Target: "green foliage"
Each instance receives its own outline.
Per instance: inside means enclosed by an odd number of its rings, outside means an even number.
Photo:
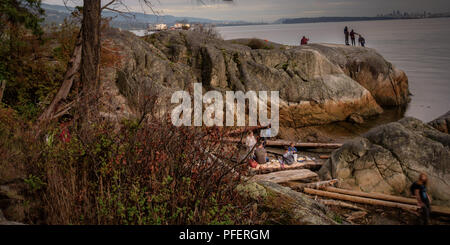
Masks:
[[[67,21],[61,26],[55,27],[51,27],[47,33],[40,37],[31,35],[28,30],[20,26],[11,26],[7,31],[7,35],[1,36],[2,42],[0,42],[0,79],[6,80],[6,89],[4,95],[3,102],[8,106],[18,111],[21,116],[27,119],[34,119],[41,109],[45,107],[56,92],[62,82],[67,63],[70,58],[75,41],[78,28],[72,23]]]
[[[43,20],[42,15],[44,14],[44,10],[41,7],[41,0],[2,0],[0,3],[0,12],[2,17],[5,16],[7,24],[14,25],[23,25],[27,29],[31,30],[34,35],[42,35],[43,32],[40,24]]]

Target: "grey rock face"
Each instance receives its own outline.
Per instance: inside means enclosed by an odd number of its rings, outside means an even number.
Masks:
[[[429,179],[429,194],[437,201],[446,205],[450,205],[450,136],[441,132],[415,118],[405,118],[395,122],[377,127],[360,137],[346,143],[340,148],[333,152],[331,157],[318,173],[323,179],[336,178],[343,180],[343,187],[368,192],[377,192],[397,195],[410,196],[409,187],[418,177],[421,172],[426,173]]]
[[[283,126],[298,127],[308,125],[314,125],[346,120],[349,116],[354,115],[361,118],[381,113],[382,109],[373,97],[381,101],[381,105],[404,104],[406,99],[401,96],[407,93],[407,82],[396,80],[396,70],[373,50],[335,46],[316,45],[291,48],[280,45],[273,49],[254,49],[238,43],[218,39],[193,31],[178,31],[160,32],[141,39],[127,32],[111,29],[104,32],[104,40],[111,43],[120,50],[120,58],[117,65],[103,77],[103,83],[112,85],[106,88],[107,93],[115,83],[120,94],[109,92],[111,98],[104,99],[105,108],[114,108],[121,107],[129,116],[138,113],[139,100],[148,88],[157,88],[162,101],[166,101],[174,90],[192,90],[192,84],[196,82],[202,83],[204,90],[232,91],[279,91],[281,100],[280,121]],[[393,77],[389,83],[392,91],[392,83],[398,91],[402,89],[400,97],[390,91],[365,85],[372,84],[385,83],[387,77]],[[361,60],[360,66],[347,65],[343,57],[347,57],[355,62]],[[383,103],[388,97],[399,103]],[[357,73],[353,69],[362,69],[363,73]],[[367,70],[371,71],[371,76],[366,78]],[[385,90],[385,98],[379,96]]]
[[[275,210],[274,214],[279,212],[286,217],[281,217],[283,221],[283,224],[310,225],[330,225],[337,224],[332,218],[336,215],[330,211],[322,204],[310,198],[304,194],[295,191],[287,187],[282,186],[272,182],[261,181],[257,183],[261,185],[268,191],[265,199],[274,198],[274,202],[271,203],[270,200],[266,200],[267,208]]]

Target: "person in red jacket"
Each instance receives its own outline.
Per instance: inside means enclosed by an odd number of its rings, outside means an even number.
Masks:
[[[309,39],[304,36],[303,37],[301,40],[301,45],[307,45],[309,40]]]

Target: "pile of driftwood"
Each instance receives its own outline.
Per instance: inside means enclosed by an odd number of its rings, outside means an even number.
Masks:
[[[355,191],[333,187],[337,182],[337,180],[332,180],[328,181],[323,181],[304,185],[300,190],[309,195],[319,196],[323,198],[335,199],[340,200],[340,202],[328,202],[329,205],[334,205],[349,208],[355,206],[353,205],[342,201],[371,205],[381,206],[395,208],[399,208],[406,211],[411,211],[415,212],[419,210],[416,199],[390,195],[379,193],[370,193],[359,191]],[[433,214],[450,216],[450,208],[446,207],[432,205],[431,210]]]

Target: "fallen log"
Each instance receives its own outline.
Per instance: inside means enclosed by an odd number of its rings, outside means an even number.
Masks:
[[[269,163],[261,165],[258,165],[258,167],[250,170],[250,172],[260,174],[265,174],[275,172],[288,170],[307,169],[318,169],[324,164],[320,163],[317,163],[313,161],[304,161],[306,162],[298,163],[294,163],[290,165],[284,165],[284,168],[281,167],[279,163]]]
[[[409,204],[415,205],[417,204],[417,200],[412,198],[401,197],[379,193],[370,193],[358,191],[348,190],[339,188],[331,187],[325,187],[323,190],[330,192],[332,192],[350,195],[355,196],[365,197],[375,199],[390,201]]]
[[[295,142],[283,140],[267,140],[266,142],[266,146],[279,146],[277,147],[284,146],[290,146],[291,142],[292,144],[293,142],[295,147],[308,148],[338,148],[342,146],[342,144],[340,143],[315,143],[299,142]],[[224,138],[222,141],[226,143],[236,143],[241,142],[241,139],[235,138]]]
[[[283,183],[283,185],[284,185],[291,188],[291,189],[299,191],[303,191],[304,188],[310,188],[317,189],[321,187],[330,185],[334,185],[339,181],[335,179],[331,180],[314,182],[310,183],[289,182]]]
[[[308,194],[316,195],[330,198],[353,202],[356,203],[360,203],[372,205],[382,206],[395,208],[399,208],[403,210],[410,211],[416,211],[420,208],[418,206],[414,205],[407,204],[380,200],[362,197],[348,195],[325,191],[308,188],[304,188],[304,192]]]
[[[355,210],[364,211],[368,211],[365,209],[352,204],[346,202],[333,200],[318,199],[319,202],[327,206],[335,206],[339,207],[344,208]]]
[[[44,111],[40,116],[38,120],[42,122],[43,121],[49,120],[53,119],[60,102],[66,99],[71,89],[76,75],[80,67],[81,62],[82,50],[82,32],[80,31],[78,35],[76,44],[71,57],[68,64],[67,69],[64,75],[64,79],[61,86],[48,107]]]
[[[323,188],[328,186],[332,186],[338,183],[340,181],[337,179],[331,179],[333,180],[322,181],[310,183],[304,184],[304,188],[309,188],[318,189]]]
[[[302,169],[298,170],[291,170],[275,172],[267,174],[257,175],[253,176],[251,180],[258,181],[267,181],[277,183],[281,183],[293,181],[308,181],[316,179],[318,179],[318,175],[315,173],[307,169]]]
[[[255,131],[255,130],[268,128],[268,126],[250,126],[252,127],[248,127],[232,130],[230,131],[225,134],[227,136],[232,135],[239,134],[251,131]]]
[[[450,207],[434,206],[433,204],[431,207],[431,213],[437,214],[439,215],[450,216]]]

